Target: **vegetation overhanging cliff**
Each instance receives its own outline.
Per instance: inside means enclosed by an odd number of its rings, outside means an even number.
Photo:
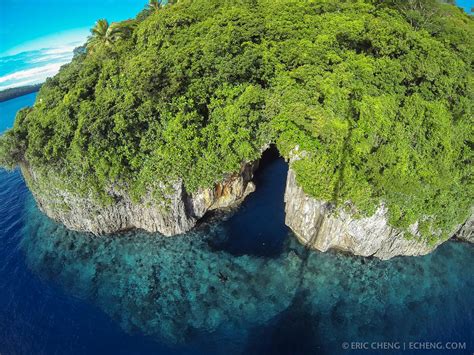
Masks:
[[[181,179],[189,192],[208,187],[240,169],[242,162],[257,160],[265,143],[274,142],[287,159],[296,145],[306,154],[292,165],[298,183],[308,195],[342,206],[349,202],[362,215],[370,215],[382,203],[388,208],[390,225],[405,229],[417,221],[421,233],[427,237],[445,238],[456,226],[466,220],[473,199],[472,162],[474,23],[472,18],[454,6],[431,0],[390,1],[374,0],[347,1],[331,0],[250,0],[230,1],[208,0],[182,0],[173,5],[151,7],[138,15],[136,19],[109,25],[105,20],[99,21],[85,51],[42,86],[34,106],[18,113],[14,128],[0,138],[0,164],[9,168],[25,162],[40,176],[52,176],[61,189],[93,197],[105,206],[114,202],[107,192],[112,187],[126,189],[136,201],[151,191],[158,198],[163,195],[162,185]]]

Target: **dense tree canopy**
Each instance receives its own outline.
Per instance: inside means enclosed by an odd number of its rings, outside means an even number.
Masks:
[[[259,158],[261,146],[274,141],[284,156],[299,154],[301,159],[293,163],[298,182],[308,194],[344,206],[349,202],[362,215],[371,213],[382,202],[389,208],[391,223],[404,228],[417,221],[424,234],[446,236],[466,215],[472,203],[472,147],[474,27],[472,18],[454,6],[430,0],[391,1],[289,0],[181,0],[172,5],[147,8],[133,21],[113,26],[122,34],[106,41],[106,23],[101,23],[87,52],[79,55],[43,86],[33,108],[19,112],[14,129],[0,139],[0,164],[9,167],[23,159],[44,174],[62,175],[65,188],[103,198],[111,185],[126,188],[137,198],[147,191],[157,190],[158,183],[182,179],[189,191],[214,184],[227,173],[238,171],[242,162]]]

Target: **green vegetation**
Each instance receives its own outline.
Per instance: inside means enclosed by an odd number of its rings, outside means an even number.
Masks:
[[[133,20],[109,26],[105,20],[99,21],[90,39],[87,52],[79,55],[56,76],[44,84],[32,109],[20,112],[13,130],[0,139],[0,165],[11,166],[24,159],[38,172],[63,177],[64,187],[79,193],[94,193],[98,200],[106,200],[109,186],[126,188],[137,199],[147,191],[160,192],[159,185],[181,178],[189,191],[212,185],[228,173],[238,171],[242,162],[259,158],[261,146],[274,141],[285,158],[290,156],[297,145],[302,159],[293,164],[299,183],[308,194],[344,206],[350,201],[362,215],[372,213],[382,201],[389,208],[391,224],[406,228],[417,220],[424,235],[444,237],[466,217],[473,199],[472,176],[472,146],[474,30],[473,19],[454,6],[430,0],[391,1],[287,0],[181,0],[172,5],[162,6],[160,2],[153,2]]]
[[[137,21],[131,20],[109,24],[106,19],[101,19],[97,21],[95,27],[91,31],[91,35],[87,43],[87,51],[92,52],[97,46],[109,46],[113,45],[116,41],[126,39],[130,37],[134,27]]]
[[[416,28],[400,16],[407,17],[406,12],[396,14],[391,7],[379,7],[375,12],[373,6],[360,3],[339,5],[340,12],[309,16],[303,13],[296,15],[305,19],[305,31],[288,25],[284,30],[286,39],[277,42],[279,68],[272,89],[273,95],[266,105],[277,133],[277,143],[286,156],[297,143],[307,153],[306,158],[294,164],[298,182],[308,194],[343,205],[350,200],[364,214],[371,214],[382,200],[390,210],[390,220],[393,225],[406,228],[417,220],[424,235],[441,230],[444,238],[466,215],[472,202],[472,165],[473,74],[472,70],[474,30],[472,20],[450,5],[441,5],[429,13],[430,20],[422,21],[423,13],[410,12],[409,16],[418,18],[416,24],[424,24],[427,28]],[[288,10],[287,20],[295,17],[295,9]],[[277,34],[282,32],[281,22],[274,27]]]

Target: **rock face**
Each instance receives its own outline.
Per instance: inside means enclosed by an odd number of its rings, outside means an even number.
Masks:
[[[467,221],[461,226],[457,234],[456,233],[456,238],[460,239],[461,240],[469,242],[474,243],[474,211],[472,210],[471,209],[471,214]]]
[[[355,219],[349,214],[342,211],[334,211],[330,204],[310,197],[297,185],[295,172],[290,167],[288,175],[285,196],[286,223],[293,231],[301,242],[311,248],[323,251],[334,249],[342,250],[363,256],[374,256],[384,260],[400,255],[425,255],[434,250],[442,241],[435,245],[430,245],[421,240],[415,238],[407,239],[402,232],[390,226],[386,217],[387,209],[381,205],[374,215],[366,218]],[[413,226],[415,236],[417,226]]]
[[[243,165],[240,173],[228,176],[223,182],[217,184],[211,189],[204,189],[192,194],[187,193],[181,181],[175,182],[161,203],[149,196],[145,197],[138,203],[134,203],[126,193],[112,190],[108,193],[116,200],[113,204],[102,206],[91,198],[77,196],[63,190],[49,187],[47,193],[43,192],[39,193],[35,185],[40,183],[39,178],[32,169],[24,165],[22,171],[40,209],[52,219],[63,224],[71,230],[90,232],[97,235],[108,234],[133,229],[142,229],[149,232],[158,232],[170,236],[183,233],[190,230],[207,211],[215,209],[228,207],[240,202],[249,194],[256,189],[252,181],[254,171],[258,166],[258,162]]]

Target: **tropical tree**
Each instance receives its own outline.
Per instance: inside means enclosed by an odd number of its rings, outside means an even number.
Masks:
[[[157,11],[161,9],[162,7],[162,1],[160,0],[149,0],[148,7],[149,10],[153,11]]]
[[[108,36],[109,30],[109,24],[107,20],[105,19],[99,19],[91,30],[91,35],[88,39],[88,47],[95,47],[97,44],[101,43],[105,43],[105,44],[110,41],[110,36]]]
[[[100,44],[104,45],[109,46],[117,40],[122,39],[129,37],[134,28],[136,24],[134,20],[129,20],[121,22],[116,22],[109,25],[108,21],[105,19],[99,19],[96,24],[91,30],[91,35],[88,40],[87,44],[87,48],[91,49]]]
[[[137,24],[137,20],[130,19],[128,20],[115,23],[112,23],[111,28],[113,39],[113,40],[124,39],[130,37],[130,36]]]

